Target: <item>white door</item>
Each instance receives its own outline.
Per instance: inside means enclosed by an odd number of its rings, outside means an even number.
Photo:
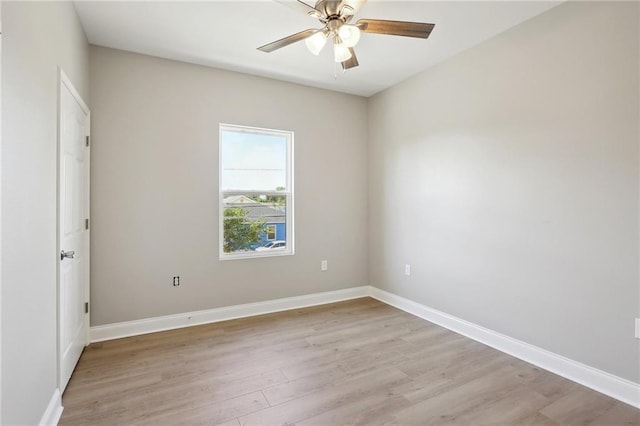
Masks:
[[[59,119],[59,178],[58,185],[59,243],[58,322],[59,374],[59,390],[63,392],[78,361],[83,349],[88,343],[88,333],[89,319],[88,310],[89,292],[89,233],[88,229],[89,207],[89,150],[88,146],[89,122],[89,110],[63,72],[60,70]]]

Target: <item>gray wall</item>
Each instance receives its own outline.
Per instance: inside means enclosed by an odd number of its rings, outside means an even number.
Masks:
[[[89,48],[72,3],[55,3],[3,2],[2,7],[2,164],[1,186],[2,200],[2,310],[2,424],[36,424],[45,411],[57,385],[56,328],[56,254],[57,98],[58,66],[62,67],[83,97],[88,102]]]
[[[283,82],[92,46],[91,51],[92,139],[91,322],[93,326],[131,320],[367,285],[367,99]],[[296,254],[292,256],[226,261],[218,260],[218,123],[228,123],[295,131],[295,216]],[[329,271],[320,272],[320,260],[328,259]],[[172,287],[172,276],[181,276],[181,287]]]
[[[634,318],[639,316],[638,237],[639,152],[638,93],[638,3],[568,2],[370,99],[369,133],[370,219],[370,270],[371,284],[429,306],[638,383],[640,341],[634,339]],[[412,264],[412,277],[404,276],[404,263]]]

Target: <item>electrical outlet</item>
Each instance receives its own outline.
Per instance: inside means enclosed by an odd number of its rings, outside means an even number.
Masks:
[[[636,318],[635,321],[635,338],[640,339],[640,318]]]
[[[173,279],[173,286],[175,287],[180,285],[180,277],[178,276],[174,276]]]
[[[409,264],[405,264],[405,274],[406,276],[410,276],[411,274],[411,265]]]
[[[322,260],[321,263],[321,271],[327,271],[328,269],[328,261],[326,260]]]

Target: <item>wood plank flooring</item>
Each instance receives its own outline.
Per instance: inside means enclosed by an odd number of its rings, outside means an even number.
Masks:
[[[84,352],[63,397],[64,410],[61,425],[312,425],[431,425],[448,424],[471,425],[640,425],[639,410],[370,298],[356,300],[92,344]]]

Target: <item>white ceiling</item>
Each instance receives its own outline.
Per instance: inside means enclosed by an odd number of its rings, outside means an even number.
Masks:
[[[321,27],[317,20],[271,0],[253,1],[228,1],[76,1],[75,5],[90,43],[150,55],[257,75],[364,96],[370,96],[555,6],[562,1],[391,1],[369,0],[355,17],[435,23],[435,27],[428,40],[372,34],[363,34],[356,50],[360,66],[343,73],[341,69],[337,70],[328,45],[319,56],[312,56],[302,41],[271,53],[258,52],[257,47],[304,29]]]

